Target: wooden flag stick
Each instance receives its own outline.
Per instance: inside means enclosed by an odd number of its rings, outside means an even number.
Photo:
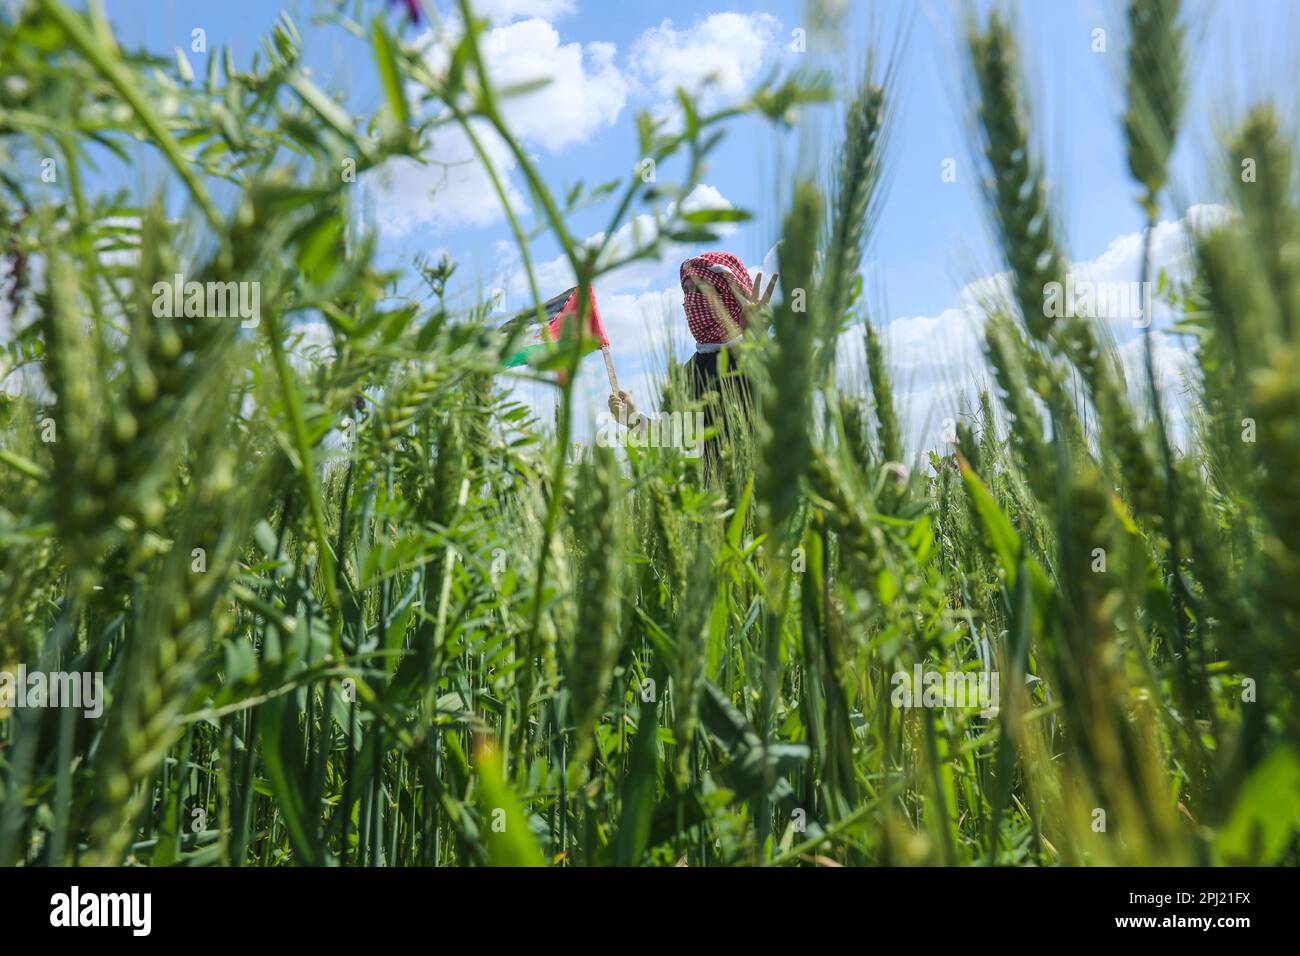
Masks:
[[[608,346],[602,346],[601,350],[603,355],[612,391],[615,396],[619,395],[620,391],[616,375],[613,364],[610,350]]]

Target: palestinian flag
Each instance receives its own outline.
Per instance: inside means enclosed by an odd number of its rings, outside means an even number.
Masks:
[[[528,364],[555,350],[556,345],[562,342],[565,333],[572,335],[578,332],[576,323],[565,321],[577,315],[579,307],[579,287],[573,287],[547,301],[543,306],[546,317],[545,324],[535,325],[519,349],[505,363],[508,368]],[[602,324],[593,290],[589,290],[589,328],[583,344],[583,355],[602,348],[608,350],[610,343]],[[519,315],[509,323],[536,323],[536,310],[529,310]]]

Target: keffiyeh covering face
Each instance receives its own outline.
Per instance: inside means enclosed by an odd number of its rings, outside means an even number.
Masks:
[[[731,281],[735,283],[748,294],[752,294],[752,283],[748,272],[741,260],[732,254],[723,252],[705,252],[681,263],[680,275],[688,326],[698,345],[721,344],[730,341],[744,325],[744,312],[742,304],[731,289]],[[710,296],[697,288],[696,280],[710,284],[716,292],[716,299],[725,310],[734,328],[727,328],[719,316]]]

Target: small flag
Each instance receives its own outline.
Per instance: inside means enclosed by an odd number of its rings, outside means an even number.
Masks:
[[[546,317],[545,324],[535,327],[520,349],[510,356],[505,363],[507,367],[516,367],[527,364],[554,350],[556,344],[561,342],[567,317],[577,314],[579,306],[579,287],[573,287],[547,301],[543,307]],[[590,311],[589,336],[584,342],[584,355],[599,348],[608,350],[610,343],[599,314],[593,290],[589,290],[589,307]],[[536,310],[528,310],[510,322],[527,322],[535,318]]]

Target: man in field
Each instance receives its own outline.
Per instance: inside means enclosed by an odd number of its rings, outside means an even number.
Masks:
[[[751,281],[748,271],[738,257],[726,252],[705,252],[684,261],[679,270],[686,319],[697,348],[687,364],[687,376],[693,398],[704,404],[705,428],[712,429],[715,421],[714,412],[718,399],[726,405],[736,404],[747,417],[752,399],[749,379],[737,369],[736,346],[757,310],[768,305],[778,278],[774,273],[763,293],[761,271]],[[610,413],[631,428],[637,428],[644,417],[638,412],[631,393],[621,389],[609,398]],[[711,470],[717,461],[719,438],[715,436],[705,443],[706,464]]]

